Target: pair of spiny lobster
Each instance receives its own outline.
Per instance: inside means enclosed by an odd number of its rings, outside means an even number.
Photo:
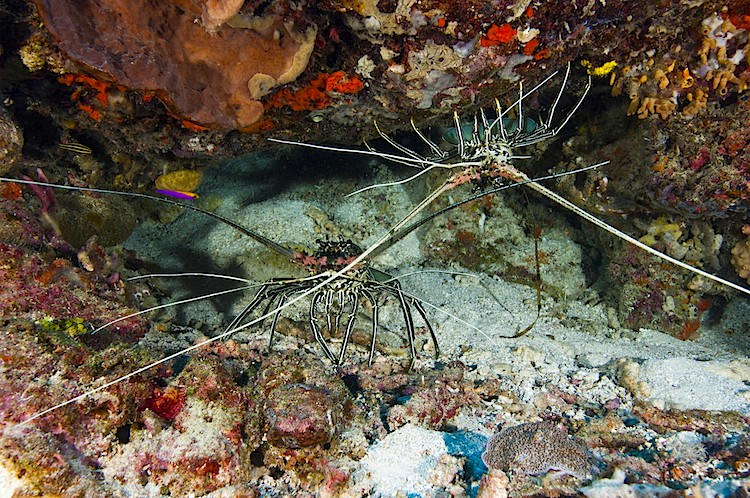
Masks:
[[[230,226],[283,256],[296,261],[308,270],[309,275],[301,278],[276,278],[263,283],[253,298],[221,333],[33,415],[21,423],[26,423],[196,349],[245,329],[271,317],[271,342],[282,310],[303,299],[310,297],[308,321],[314,338],[326,357],[336,365],[342,365],[363,300],[368,303],[372,313],[368,363],[372,363],[377,344],[379,299],[384,296],[396,299],[403,317],[408,345],[411,369],[416,358],[414,309],[421,318],[430,334],[436,359],[439,354],[438,342],[423,305],[417,298],[403,291],[398,280],[370,266],[367,261],[427,222],[453,208],[512,187],[525,185],[608,232],[668,262],[750,295],[749,290],[668,256],[616,229],[545,187],[539,182],[559,175],[533,179],[513,167],[513,161],[529,157],[515,154],[514,149],[535,144],[557,136],[581,105],[591,87],[590,76],[576,102],[559,121],[555,121],[557,108],[568,84],[571,69],[568,64],[556,96],[545,117],[536,121],[524,115],[524,102],[559,73],[554,72],[528,91],[520,83],[518,99],[504,109],[496,99],[493,111],[482,109],[467,123],[454,111],[453,124],[439,146],[411,121],[412,128],[429,152],[423,155],[399,143],[375,126],[380,137],[400,153],[394,154],[380,152],[367,145],[367,150],[349,149],[272,139],[274,142],[341,152],[371,155],[417,168],[418,172],[400,183],[405,183],[434,170],[448,170],[450,175],[405,216],[368,248],[363,250],[351,241],[318,241],[318,250],[309,254],[293,250],[216,213],[171,199],[144,194],[60,185],[28,179],[0,179],[45,187],[138,197],[172,204],[204,214]],[[422,212],[438,198],[455,187],[467,183],[472,184],[476,192],[467,198],[418,219]],[[341,332],[341,345],[337,355],[325,338]],[[536,322],[532,323],[508,338],[518,337],[528,332]],[[597,168],[609,162],[604,161],[566,174]],[[541,306],[540,289],[537,285],[537,320]],[[100,326],[95,332],[133,315]],[[360,191],[391,184],[382,184],[365,188]],[[260,316],[249,318],[262,308]]]

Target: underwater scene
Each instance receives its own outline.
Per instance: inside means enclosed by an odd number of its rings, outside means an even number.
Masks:
[[[750,487],[750,1],[357,0],[295,1],[0,0],[0,498],[51,497],[749,497]]]

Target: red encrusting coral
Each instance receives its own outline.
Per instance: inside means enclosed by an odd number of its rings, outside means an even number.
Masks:
[[[328,75],[321,73],[315,78],[308,85],[295,91],[289,88],[285,88],[275,93],[265,104],[269,107],[280,107],[287,106],[296,111],[313,110],[326,108],[330,103],[330,97],[325,93],[325,89]]]
[[[209,128],[185,119],[180,119],[180,123],[183,127],[192,131],[199,132],[208,130]]]
[[[185,389],[173,386],[169,386],[165,388],[154,387],[151,397],[144,402],[144,407],[149,409],[162,418],[166,420],[173,420],[180,412],[184,406],[186,398]]]
[[[750,30],[750,14],[744,13],[734,12],[730,10],[727,16],[730,21],[737,29],[741,29]]]
[[[108,103],[108,95],[111,85],[108,83],[86,75],[78,74],[66,74],[58,77],[59,82],[68,86],[71,86],[75,83],[81,84],[96,91],[96,97],[102,106],[106,106]],[[79,88],[75,90],[71,97],[74,100],[78,100],[84,90]]]
[[[509,23],[506,23],[500,26],[493,24],[485,36],[481,38],[480,43],[482,47],[489,47],[497,45],[509,43],[514,39],[517,33],[516,29],[511,27]]]
[[[58,77],[59,82],[68,86],[79,85],[80,87],[74,90],[71,96],[71,100],[78,102],[77,107],[84,112],[95,121],[100,121],[102,117],[102,111],[93,105],[95,102],[97,107],[106,107],[108,104],[108,98],[112,85],[108,83],[86,75],[78,74],[66,74]],[[87,89],[92,89],[95,93],[95,99],[93,103],[89,103],[81,100],[85,98]],[[124,87],[118,85],[118,90],[125,91]]]
[[[14,201],[20,199],[22,196],[22,190],[19,184],[10,182],[11,183],[4,183],[0,194],[5,199]]]
[[[537,38],[533,38],[533,39],[524,44],[523,51],[524,55],[531,56],[539,45],[539,41]]]
[[[335,92],[345,94],[353,94],[358,92],[363,89],[364,85],[363,81],[355,77],[348,76],[342,71],[337,71],[327,76],[326,81],[326,92]]]
[[[101,121],[101,112],[90,105],[86,104],[79,103],[78,108],[86,113],[90,117],[95,121]]]
[[[331,105],[331,98],[337,94],[354,94],[364,89],[364,82],[356,77],[348,76],[342,71],[337,71],[331,74],[321,73],[307,85],[297,90],[285,88],[275,93],[267,102],[266,106],[277,108],[287,106],[296,111],[306,111],[323,109]]]

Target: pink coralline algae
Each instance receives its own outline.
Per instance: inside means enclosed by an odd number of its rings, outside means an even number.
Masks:
[[[745,124],[750,117],[750,102],[746,99],[732,106],[721,107],[713,106],[705,109],[705,120],[689,120],[671,118],[651,129],[653,137],[653,161],[647,187],[653,202],[668,209],[693,216],[698,214],[707,219],[724,218],[736,211],[745,211],[744,205],[750,197],[750,135]],[[666,136],[674,137],[674,141],[662,139]]]
[[[265,420],[266,439],[272,445],[282,448],[304,448],[330,442],[338,431],[346,422],[346,416],[350,409],[351,400],[345,386],[339,379],[324,374],[324,369],[318,360],[296,359],[296,365],[290,368],[287,357],[283,355],[270,357],[264,364],[261,377],[256,387],[256,397],[264,400],[263,413]]]
[[[272,444],[292,448],[304,447],[329,442],[336,432],[338,422],[335,407],[335,400],[327,390],[319,387],[302,384],[290,384],[278,388],[271,392],[265,404],[264,412],[268,425],[267,439]]]
[[[28,210],[20,200],[0,199],[0,219],[3,223],[0,232],[0,254],[3,264],[0,268],[0,278],[3,283],[0,293],[0,318],[8,317],[25,318],[38,321],[43,318],[52,319],[77,319],[97,324],[129,314],[132,310],[123,305],[127,287],[118,276],[122,262],[113,254],[108,253],[92,239],[80,250],[76,260],[83,268],[79,267],[70,259],[72,248],[57,232],[43,229],[43,222],[52,220],[49,203],[39,219]],[[139,336],[144,330],[144,319],[133,318],[121,321],[113,330],[128,335]],[[50,248],[61,250],[67,254],[55,254]],[[60,243],[51,243],[52,238]]]
[[[503,430],[488,442],[482,459],[488,468],[524,475],[538,475],[553,471],[558,471],[578,477],[587,477],[592,475],[593,469],[589,447],[571,437],[552,420],[518,425]]]
[[[388,414],[388,422],[391,427],[399,427],[407,423],[411,423],[432,429],[444,429],[459,412],[462,406],[478,404],[479,400],[471,385],[464,377],[465,366],[457,362],[438,373],[433,372],[420,387],[415,390],[405,404],[394,406]],[[433,375],[436,379],[429,379]]]

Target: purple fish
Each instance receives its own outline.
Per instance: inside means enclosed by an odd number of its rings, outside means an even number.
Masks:
[[[179,199],[190,200],[196,199],[200,196],[192,192],[164,189],[157,189],[156,192],[164,195]]]

